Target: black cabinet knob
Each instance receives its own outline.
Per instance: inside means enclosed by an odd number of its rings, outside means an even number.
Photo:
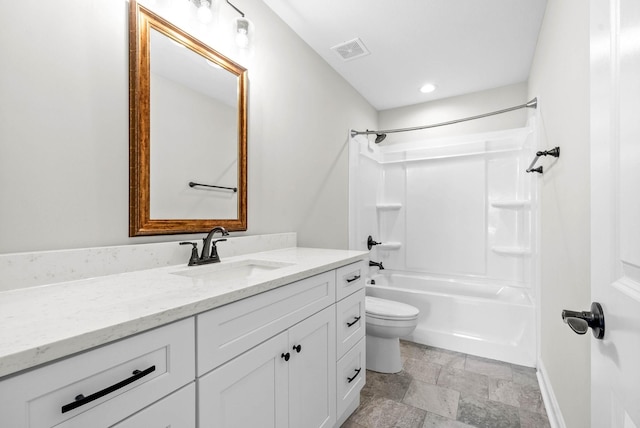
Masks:
[[[282,358],[286,361],[289,361],[290,357],[290,353],[286,352],[288,353],[282,353],[281,358]]]
[[[293,346],[293,350],[294,350],[298,353],[300,353],[302,348],[300,344],[299,344],[295,346]]]

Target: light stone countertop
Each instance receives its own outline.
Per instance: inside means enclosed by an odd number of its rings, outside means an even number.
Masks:
[[[369,252],[361,251],[302,248],[286,248],[227,258],[217,264],[189,267],[186,264],[0,292],[0,378],[45,363],[181,319],[327,271],[367,258]],[[252,260],[265,261],[289,265],[244,278],[219,281],[173,274],[174,272],[219,269]]]

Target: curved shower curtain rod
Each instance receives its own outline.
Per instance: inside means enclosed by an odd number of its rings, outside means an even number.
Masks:
[[[358,135],[365,135],[376,134],[375,144],[379,143],[385,139],[388,133],[394,133],[412,131],[444,126],[458,123],[482,118],[490,116],[504,113],[525,108],[537,108],[537,97],[526,103],[512,107],[492,112],[470,117],[429,125],[419,126],[415,127],[373,131],[368,130],[364,131],[359,131],[351,130],[351,136],[352,138]]]

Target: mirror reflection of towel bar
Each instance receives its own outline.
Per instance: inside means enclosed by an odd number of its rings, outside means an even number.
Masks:
[[[190,187],[194,187],[199,186],[213,188],[228,190],[232,190],[233,192],[237,192],[238,189],[235,187],[226,187],[222,186],[210,185],[193,182],[188,183]]]
[[[560,148],[558,147],[553,148],[553,149],[545,151],[538,151],[535,158],[531,163],[529,167],[526,171],[528,173],[533,172],[537,172],[541,174],[543,173],[543,169],[542,165],[537,168],[533,168],[536,163],[541,156],[552,156],[556,158],[560,157]]]

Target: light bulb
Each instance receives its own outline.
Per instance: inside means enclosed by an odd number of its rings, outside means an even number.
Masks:
[[[249,42],[249,38],[246,29],[238,29],[237,32],[235,39],[237,45],[242,48],[246,48],[248,46]]]
[[[213,17],[213,13],[210,8],[211,4],[210,1],[202,0],[199,7],[197,11],[197,16],[198,20],[204,24],[208,24],[212,22]]]
[[[235,23],[235,41],[238,46],[243,49],[249,47],[250,43],[250,28],[251,24],[249,20],[243,17],[241,18],[236,18]]]

